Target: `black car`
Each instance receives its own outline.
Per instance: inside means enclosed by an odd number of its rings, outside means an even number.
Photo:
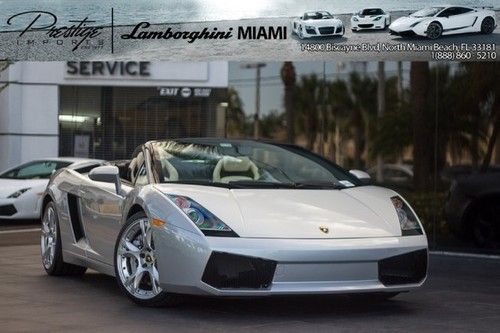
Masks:
[[[457,179],[452,183],[448,199],[445,205],[445,214],[451,229],[464,238],[474,240],[477,245],[483,247],[496,247],[500,245],[500,172],[490,172],[486,173],[480,173]]]

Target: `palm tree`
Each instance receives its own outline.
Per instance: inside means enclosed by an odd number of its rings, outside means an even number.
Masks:
[[[295,88],[295,103],[298,119],[298,129],[304,133],[306,138],[306,146],[309,150],[313,150],[318,129],[319,117],[319,112],[318,107],[321,103],[320,88],[320,83],[316,75],[312,73],[312,75],[302,77],[300,83]]]
[[[243,103],[237,92],[234,88],[230,87],[228,90],[228,102],[226,118],[226,135],[230,137],[245,137],[247,134],[247,128],[248,126],[246,117],[243,108]]]
[[[430,84],[430,77],[429,64],[426,62],[412,62],[410,72],[411,101],[413,117],[413,149],[414,171],[414,183],[416,190],[426,191],[432,189],[433,154],[434,141],[433,127],[428,124],[432,118],[432,114],[429,107],[428,98],[429,93],[428,88]]]

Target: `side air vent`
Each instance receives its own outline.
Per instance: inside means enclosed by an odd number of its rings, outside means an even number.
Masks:
[[[11,205],[4,205],[0,206],[0,216],[11,216],[17,213],[17,211],[14,205],[10,204]]]
[[[68,205],[70,216],[71,223],[76,242],[77,241],[85,237],[85,236],[80,216],[79,198],[77,196],[68,193],[67,195],[68,201]]]
[[[425,277],[427,273],[427,264],[428,257],[427,250],[420,250],[418,251],[411,252],[383,259],[378,262],[379,272],[379,280],[385,285],[399,285],[420,283]]]

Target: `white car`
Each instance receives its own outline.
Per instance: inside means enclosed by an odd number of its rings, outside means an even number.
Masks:
[[[345,32],[345,28],[343,22],[327,11],[310,11],[304,13],[301,17],[294,19],[292,25],[292,31],[301,39],[325,36],[343,36]]]
[[[384,164],[382,170],[383,181],[386,183],[397,184],[405,184],[412,183],[414,175],[413,166],[408,164]],[[371,178],[376,179],[377,171],[377,167],[373,167],[367,170],[367,172]]]
[[[243,297],[279,295],[354,293],[375,293],[377,299],[388,299],[398,293],[418,289],[426,280],[428,255],[426,236],[418,217],[408,203],[396,192],[380,187],[364,185],[360,178],[368,177],[363,171],[350,172],[303,148],[285,144],[211,138],[192,138],[147,142],[136,150],[128,164],[103,166],[93,169],[86,177],[66,168],[52,177],[43,198],[43,210],[41,248],[43,266],[49,275],[81,275],[89,268],[115,277],[123,293],[139,304],[148,306],[173,305],[178,301],[178,294]]]
[[[389,26],[390,34],[404,37],[421,36],[427,37],[431,39],[436,39],[444,35],[478,32],[485,34],[491,34],[496,28],[495,12],[491,9],[487,7],[444,6],[435,6],[420,10],[406,17],[402,17],[396,20]]]
[[[95,167],[102,165],[104,161],[99,160],[76,158],[52,158],[31,161],[7,170],[0,174],[0,219],[34,219],[40,217],[41,197],[49,181],[50,176],[57,170],[66,167],[74,170],[80,173],[86,173]]]
[[[351,31],[356,32],[361,30],[376,29],[385,29],[389,26],[391,22],[391,15],[380,8],[365,8],[355,14],[351,18]]]

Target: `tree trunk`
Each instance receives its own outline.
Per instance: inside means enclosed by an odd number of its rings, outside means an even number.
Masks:
[[[494,148],[497,143],[499,135],[500,129],[500,113],[498,109],[499,108],[495,108],[493,112],[495,113],[495,115],[493,119],[495,119],[493,126],[493,130],[488,142],[487,151],[482,163],[481,172],[486,172],[491,162],[492,157]],[[494,104],[499,105],[500,103],[496,103]],[[497,149],[498,151],[498,146]]]
[[[355,147],[354,152],[354,168],[362,168],[362,155],[364,148],[364,128],[363,123],[362,112],[359,108],[354,108],[352,115],[352,122],[354,130],[354,143]]]
[[[377,92],[378,110],[377,114],[378,120],[377,118],[378,123],[377,130],[380,131],[380,127],[385,110],[386,106],[385,97],[385,73],[384,62],[378,62],[378,88]],[[379,183],[383,182],[383,158],[379,153],[377,156],[377,164],[376,179]]]
[[[428,91],[430,75],[428,62],[412,62],[410,74],[411,102],[413,117],[413,151],[414,173],[414,181],[415,189],[421,191],[429,191],[432,187],[433,155],[433,126],[430,125],[433,123],[433,113],[429,112],[428,101]]]
[[[286,116],[287,128],[287,139],[289,143],[294,143],[295,139],[294,124],[295,124],[294,105],[294,93],[296,80],[296,76],[295,69],[292,62],[284,62],[283,66],[281,70],[281,75],[282,81],[284,85],[284,103]]]

